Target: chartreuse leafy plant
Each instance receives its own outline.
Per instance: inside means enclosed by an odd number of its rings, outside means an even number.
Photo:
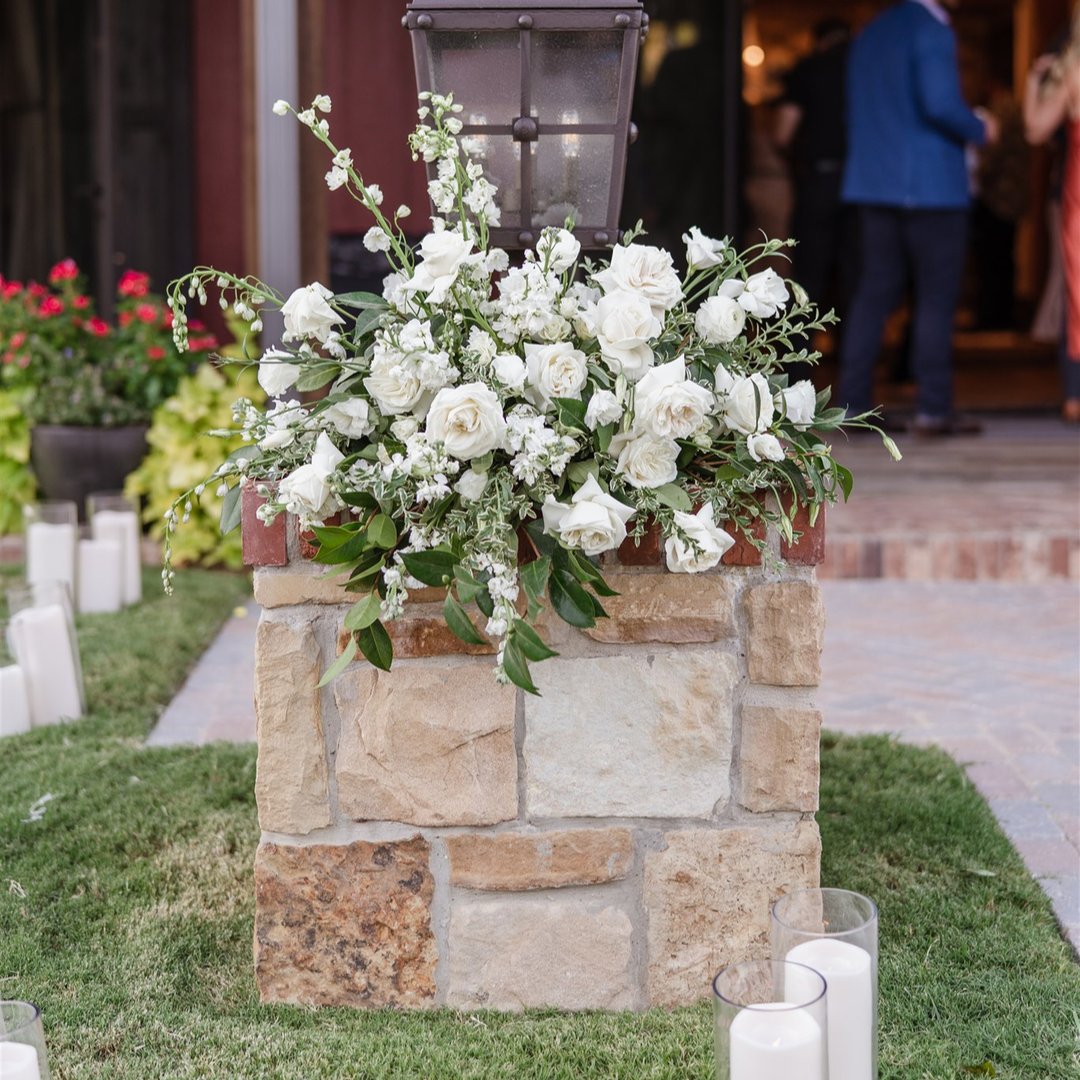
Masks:
[[[34,478],[29,466],[30,425],[20,404],[19,395],[13,392],[0,390],[0,536],[19,531],[22,527],[22,507],[34,499],[35,489]]]
[[[249,444],[214,473],[213,482],[234,485],[246,474],[262,481],[264,521],[288,511],[316,533],[319,561],[357,598],[345,624],[354,634],[327,680],[359,654],[388,670],[393,650],[384,623],[401,615],[410,587],[444,587],[447,626],[466,642],[496,639],[496,677],[535,693],[529,664],[553,655],[534,627],[544,607],[583,629],[604,615],[602,597],[612,594],[594,560],[655,521],[663,532],[668,569],[693,574],[714,567],[732,542],[725,521],[750,535],[761,516],[792,539],[796,511],[848,496],[853,478],[832,456],[830,441],[842,427],[874,427],[872,414],[849,417],[806,380],[789,386],[783,363],[818,358],[793,343],[829,323],[801,289],[761,263],[788,245],[770,240],[743,253],[692,228],[686,236],[688,271],[680,277],[668,252],[639,242],[634,230],[599,264],[583,257],[572,231],[552,223],[517,267],[487,239],[500,210],[451,97],[424,95],[410,150],[434,167],[429,192],[437,217],[415,252],[400,227],[408,207],[385,213],[381,189],[362,180],[349,150],[331,142],[325,95],[296,116],[333,155],[326,182],[362,203],[375,218],[364,243],[392,263],[381,294],[334,294],[317,282],[284,297],[257,280],[201,266],[169,287],[177,346],[188,340],[188,303],[217,287],[222,305],[257,323],[264,307],[281,309],[284,347],[263,353],[258,379],[275,401],[267,410],[240,401],[235,414]],[[189,494],[176,500],[166,522],[166,582],[171,537]],[[323,399],[305,405],[293,393],[323,390]],[[236,485],[224,512],[232,519]]]

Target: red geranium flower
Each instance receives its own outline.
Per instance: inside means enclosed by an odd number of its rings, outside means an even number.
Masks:
[[[38,283],[34,282],[31,282],[28,287],[28,292],[32,297],[37,298],[44,296],[47,292],[46,288]]]
[[[164,348],[160,346],[151,346],[147,348],[147,355],[150,360],[161,360],[166,356]]]
[[[90,306],[90,297],[83,295],[78,295],[73,298],[72,303],[73,307],[80,310],[85,309]]]
[[[39,315],[46,318],[61,314],[64,309],[63,304],[59,298],[54,296],[45,296],[41,301],[38,310]]]
[[[127,327],[134,319],[134,314],[129,311],[121,311],[118,316],[118,322],[121,327]]]
[[[11,349],[17,349],[22,346],[26,339],[27,334],[23,331],[17,331],[12,336],[9,344]]]
[[[122,296],[137,297],[145,296],[149,290],[149,276],[141,272],[130,270],[123,274],[118,284],[118,291]]]
[[[110,330],[108,323],[96,316],[88,320],[85,325],[87,330],[96,336],[103,337],[109,334]]]
[[[23,289],[22,283],[17,281],[9,281],[5,280],[0,288],[0,293],[4,299],[10,299],[18,295]]]
[[[53,266],[49,273],[49,281],[54,284],[57,284],[64,281],[73,280],[78,277],[79,271],[74,259],[67,258]]]
[[[135,312],[136,317],[141,321],[145,323],[153,323],[157,321],[159,316],[159,309],[151,304],[141,304],[136,307]]]

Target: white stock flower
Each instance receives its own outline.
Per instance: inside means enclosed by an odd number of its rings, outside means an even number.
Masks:
[[[366,193],[376,207],[382,204],[384,196],[379,184],[370,184],[366,186]]]
[[[734,544],[734,539],[725,531],[716,525],[711,505],[706,504],[695,514],[676,511],[673,516],[675,525],[691,540],[697,545],[697,550],[685,539],[676,534],[667,539],[665,545],[666,564],[669,571],[676,573],[696,573],[706,571],[716,566],[724,555]]]
[[[275,401],[267,410],[265,415],[268,425],[264,435],[257,444],[260,450],[278,450],[292,444],[296,436],[296,432],[293,426],[303,419],[305,415],[297,400]]]
[[[685,359],[681,356],[674,360],[650,369],[637,384],[634,401],[635,423],[654,435],[669,439],[686,439],[699,428],[716,402],[712,392],[687,378]]]
[[[690,270],[699,270],[719,265],[723,260],[722,256],[728,245],[725,240],[718,240],[705,236],[698,227],[694,226],[690,228],[689,232],[682,235],[682,239],[686,246],[687,265]]]
[[[607,295],[618,290],[624,290],[644,297],[649,303],[654,314],[659,318],[682,298],[682,289],[669,252],[649,245],[631,244],[617,246],[613,249],[610,266],[593,277]]]
[[[275,115],[282,116],[288,115],[289,107],[288,102],[283,99],[277,99],[274,103],[272,110]]]
[[[383,229],[377,226],[372,226],[365,233],[363,239],[363,244],[366,249],[371,252],[385,252],[390,250],[391,246],[391,239]]]
[[[773,461],[782,461],[785,456],[782,445],[776,437],[769,433],[763,433],[747,436],[747,448],[750,456],[756,463],[764,460]]]
[[[623,414],[623,407],[615,394],[608,390],[600,389],[595,391],[589,401],[585,417],[586,426],[591,430],[620,420]]]
[[[318,436],[311,460],[280,481],[278,495],[289,511],[300,516],[304,523],[319,522],[340,508],[340,503],[331,493],[329,480],[344,456],[333,444],[324,432]]]
[[[722,418],[727,428],[748,435],[760,433],[767,429],[772,422],[774,414],[774,403],[766,378],[758,372],[748,377],[737,379],[724,400]]]
[[[313,108],[325,113],[330,113],[332,108],[332,103],[330,97],[325,94],[320,94],[314,98],[312,104]]]
[[[561,342],[548,345],[526,343],[524,347],[529,389],[527,396],[535,404],[544,409],[551,406],[553,397],[579,399],[587,378],[587,358],[583,352],[573,348],[571,344]]]
[[[557,536],[570,547],[579,549],[590,557],[617,548],[626,538],[626,523],[635,513],[634,508],[620,502],[602,490],[595,477],[590,474],[583,485],[574,493],[569,504],[558,502],[549,494],[542,508],[545,533]]]
[[[498,397],[490,388],[479,382],[453,387],[445,387],[437,393],[428,413],[425,430],[429,441],[443,443],[447,453],[460,460],[470,460],[503,446],[506,434],[506,423]]]
[[[329,190],[334,191],[346,184],[348,180],[348,173],[344,168],[334,165],[325,175],[325,181]]]
[[[351,439],[361,438],[369,434],[374,428],[369,401],[359,397],[351,397],[327,407],[322,414],[323,418],[331,423],[339,433]]]
[[[772,267],[750,276],[746,281],[744,289],[738,299],[739,304],[751,315],[760,318],[772,318],[789,298],[789,292],[783,280]]]
[[[382,294],[384,299],[392,306],[400,311],[406,310],[410,298],[406,278],[401,272],[392,272],[384,277]]]
[[[258,381],[263,390],[271,397],[277,397],[294,385],[301,371],[301,367],[293,362],[295,358],[292,353],[271,349],[264,352],[259,364]]]
[[[810,380],[802,380],[780,391],[777,403],[786,417],[797,430],[805,430],[813,424],[816,407],[816,390]]]
[[[489,475],[485,472],[477,472],[471,468],[464,471],[459,479],[454,485],[454,489],[466,501],[475,501],[479,499],[486,487]]]
[[[301,123],[310,128],[314,126],[316,122],[315,112],[311,109],[307,109],[297,114],[297,118]]]
[[[284,339],[291,340],[313,337],[324,343],[335,325],[344,323],[344,319],[331,308],[327,301],[334,296],[332,292],[320,283],[316,282],[293,291],[281,309],[285,328]]]
[[[353,162],[350,148],[345,147],[338,150],[332,159],[332,163],[340,168],[347,169],[352,167]]]
[[[637,382],[653,363],[653,354],[649,341],[660,334],[663,327],[645,297],[635,293],[619,291],[607,294],[597,302],[595,316],[595,331],[604,361],[615,374],[622,374],[631,382]]]
[[[695,328],[705,341],[711,344],[725,344],[734,341],[743,332],[746,316],[746,312],[736,300],[723,295],[714,295],[703,302],[695,315]]]
[[[675,480],[677,476],[677,459],[681,449],[674,440],[657,436],[647,432],[631,432],[617,435],[612,438],[608,452],[617,459],[615,472],[623,477],[631,486],[641,489],[654,489]]]
[[[407,287],[411,291],[426,292],[430,303],[440,304],[444,301],[457,276],[459,270],[472,249],[472,243],[455,230],[445,229],[426,234],[420,245],[419,253],[423,261],[418,264]]]
[[[565,228],[559,229],[545,229],[536,245],[536,250],[541,262],[546,264],[548,269],[556,273],[562,273],[573,265],[580,252],[580,242]]]
[[[524,388],[527,375],[527,369],[523,360],[514,353],[498,353],[492,363],[492,369],[497,379],[510,391],[519,392]]]

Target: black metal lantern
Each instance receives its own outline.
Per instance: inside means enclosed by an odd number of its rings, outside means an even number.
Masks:
[[[637,0],[543,0],[539,4],[513,0],[411,0],[403,23],[411,32],[419,90],[453,94],[464,110],[460,116],[471,153],[483,162],[486,175],[499,187],[500,227],[490,230],[493,244],[517,250],[533,244],[541,228],[573,218],[575,235],[585,248],[600,248],[616,242],[628,143],[632,136],[630,117],[639,43],[649,21]]]

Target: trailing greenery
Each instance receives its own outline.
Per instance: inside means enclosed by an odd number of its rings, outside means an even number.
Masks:
[[[22,527],[22,507],[33,500],[36,488],[33,473],[29,466],[30,438],[30,426],[16,393],[0,390],[0,535],[18,532]]]
[[[0,804],[0,970],[5,996],[25,997],[42,1005],[53,1071],[58,1080],[174,1078],[279,1078],[588,1080],[592,1078],[706,1080],[712,1076],[709,1006],[633,1015],[357,1012],[258,1005],[251,969],[252,861],[259,834],[253,798],[255,748],[220,744],[201,748],[145,749],[141,740],[200,649],[246,588],[239,577],[188,570],[172,602],[147,587],[148,602],[120,614],[80,619],[91,716],[76,724],[6,740]],[[1076,1024],[1080,971],[1054,924],[1047,901],[960,770],[941,752],[899,746],[884,738],[826,738],[822,749],[823,882],[858,889],[880,901],[882,1080],[962,1080],[972,1074],[1015,1080],[1065,1080],[1078,1075]],[[31,803],[53,792],[41,821],[25,823]]]

